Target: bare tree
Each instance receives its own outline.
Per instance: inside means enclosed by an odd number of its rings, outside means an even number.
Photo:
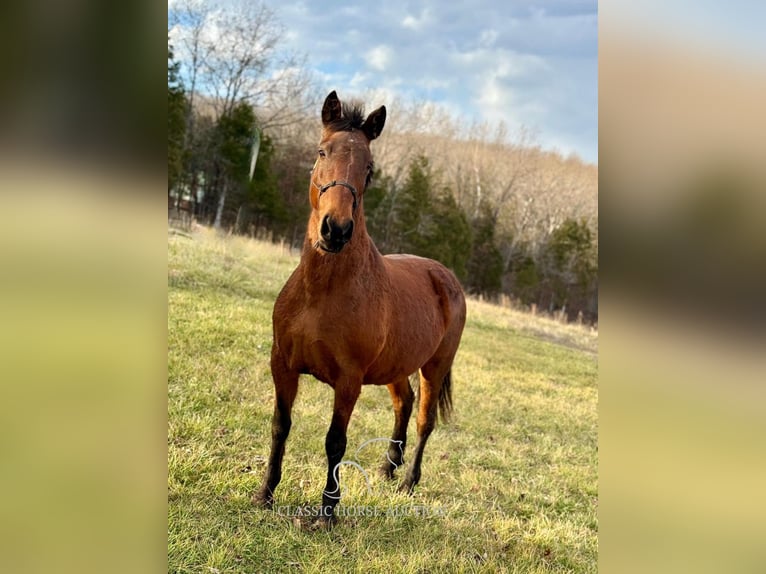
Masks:
[[[295,55],[278,49],[285,32],[273,13],[264,3],[245,0],[235,0],[224,3],[213,0],[176,0],[169,10],[170,36],[180,49],[179,53],[196,110],[207,107],[216,123],[242,103],[252,106],[258,113],[258,128],[264,130],[299,121],[316,101],[309,96],[312,78],[305,70],[304,61]],[[219,192],[214,226],[219,227],[228,191],[225,180]]]
[[[211,6],[199,0],[185,0],[174,3],[168,14],[169,37],[177,50],[176,57],[183,62],[180,72],[188,89],[189,109],[187,124],[187,134],[191,134],[193,129],[195,98],[198,87],[198,81],[203,60],[206,55],[206,45],[203,41],[203,33],[211,11]]]

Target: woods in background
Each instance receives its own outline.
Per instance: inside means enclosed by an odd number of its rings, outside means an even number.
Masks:
[[[503,126],[476,125],[464,126],[433,104],[396,101],[377,102],[380,97],[368,94],[364,99],[375,105],[385,103],[390,114],[385,131],[372,147],[377,171],[362,200],[369,231],[382,253],[411,253],[439,260],[456,272],[467,292],[491,300],[505,299],[523,307],[590,323],[597,323],[598,183],[597,167],[538,148],[528,131],[509,136]],[[278,60],[276,48],[283,33],[271,12],[260,4],[247,3],[242,10],[226,12],[207,1],[181,0],[169,11],[168,62],[168,217],[199,222],[236,233],[301,246],[309,209],[307,194],[319,127],[318,110],[323,92],[301,66],[300,57]],[[251,157],[255,143],[259,151],[251,178]],[[226,30],[224,42],[219,30]]]

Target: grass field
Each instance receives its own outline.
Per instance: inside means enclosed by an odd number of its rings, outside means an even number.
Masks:
[[[253,508],[249,497],[259,487],[269,450],[273,392],[269,368],[272,302],[299,258],[274,245],[233,237],[218,237],[202,227],[189,234],[168,234],[168,571],[181,573],[270,572],[595,572],[597,568],[597,335],[584,327],[569,325],[470,300],[467,324],[453,370],[454,416],[451,424],[438,426],[426,448],[421,481],[412,498],[396,492],[397,481],[386,482],[374,473],[388,445],[376,442],[355,453],[366,440],[390,436],[394,418],[386,388],[365,387],[351,419],[346,457],[369,471],[369,482],[360,470],[346,465],[341,472],[344,489],[337,526],[328,532],[304,531],[296,515],[319,504],[326,470],[324,439],[331,415],[332,389],[307,376],[302,378],[274,511]],[[415,436],[413,416],[409,432],[411,442]]]

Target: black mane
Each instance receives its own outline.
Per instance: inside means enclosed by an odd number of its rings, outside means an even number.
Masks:
[[[342,113],[340,118],[331,122],[327,127],[333,132],[340,131],[348,131],[361,128],[365,120],[364,107],[361,102],[353,101],[348,103],[342,102]]]

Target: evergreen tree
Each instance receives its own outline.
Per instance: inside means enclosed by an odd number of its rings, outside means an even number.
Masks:
[[[214,225],[218,227],[222,226],[224,217],[231,223],[246,196],[248,181],[254,129],[256,119],[251,106],[243,102],[233,107],[230,112],[221,117],[215,128],[216,160],[213,165],[212,185],[205,193],[212,192],[217,200],[217,206]],[[232,200],[226,205],[230,196]]]
[[[428,233],[432,224],[431,195],[431,173],[428,159],[421,155],[413,159],[409,167],[408,177],[401,189],[397,190],[392,200],[392,216],[390,222],[389,244],[393,252],[423,254],[428,241]]]
[[[535,260],[529,252],[526,245],[519,245],[516,249],[509,266],[510,288],[510,294],[517,298],[525,305],[537,304],[541,304],[540,298],[541,290],[541,278]]]
[[[422,246],[422,255],[439,261],[451,269],[461,281],[465,281],[467,277],[466,265],[471,254],[472,242],[472,232],[466,215],[458,205],[449,189],[444,189],[436,195],[431,203],[431,223],[427,235],[422,238],[425,242]]]
[[[282,139],[273,149],[274,153],[269,157],[269,170],[274,176],[279,192],[279,202],[284,208],[284,220],[275,225],[272,221],[271,228],[278,237],[287,239],[292,246],[298,247],[302,245],[310,208],[307,197],[310,181],[310,164],[306,164],[304,160],[306,154],[305,145],[298,145],[294,142]]]
[[[239,222],[239,230],[246,233],[251,227],[255,230],[260,229],[280,230],[285,223],[287,218],[286,208],[280,192],[276,175],[272,169],[272,160],[274,153],[274,147],[270,138],[264,134],[261,138],[257,160],[252,180],[247,187],[247,194],[242,209],[246,212]]]
[[[365,191],[363,197],[363,204],[367,229],[375,244],[382,253],[388,253],[392,251],[389,245],[389,217],[392,208],[393,186],[390,177],[383,174],[381,170],[376,168],[371,182]]]
[[[249,173],[255,115],[250,105],[242,103],[235,106],[231,112],[221,117],[216,127],[217,143],[221,166],[224,173],[232,182],[241,183],[247,180]]]
[[[188,102],[182,85],[179,78],[179,63],[174,60],[172,46],[168,43],[168,68],[167,72],[168,90],[168,150],[168,194],[176,187],[181,178],[183,166],[184,141],[186,136],[186,116],[188,108]]]
[[[411,162],[407,180],[401,188],[389,194],[382,199],[378,208],[386,206],[388,200],[391,205],[390,213],[385,230],[388,244],[392,252],[409,253],[438,260],[454,271],[461,279],[466,276],[466,263],[470,255],[471,243],[471,230],[467,218],[462,210],[457,204],[450,190],[445,188],[438,192],[434,191],[436,184],[428,159],[424,156],[418,156]]]
[[[467,265],[467,287],[469,292],[487,297],[492,297],[498,294],[502,286],[503,264],[503,258],[495,242],[495,234],[496,224],[491,207],[488,203],[482,202],[479,208],[477,217],[473,220],[473,241],[470,256]]]
[[[591,283],[595,280],[596,270],[596,265],[592,233],[585,220],[566,219],[564,223],[553,231],[543,251],[542,261],[547,282],[550,287],[553,307],[560,308],[568,304],[573,300],[583,299]]]

